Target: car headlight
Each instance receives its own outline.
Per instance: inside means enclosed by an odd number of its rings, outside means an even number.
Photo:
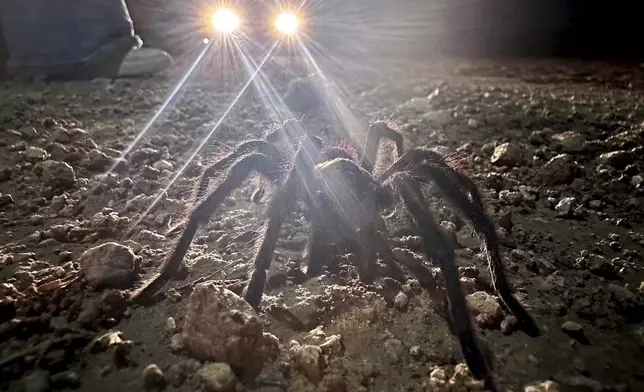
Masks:
[[[236,30],[240,23],[240,19],[231,9],[223,8],[214,12],[212,19],[212,26],[218,31],[225,33],[229,33]]]
[[[298,28],[298,20],[297,16],[293,13],[281,13],[277,18],[275,22],[275,26],[278,31],[284,34],[293,34],[297,32]]]

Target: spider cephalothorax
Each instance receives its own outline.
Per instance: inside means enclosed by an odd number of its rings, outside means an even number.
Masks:
[[[259,308],[281,227],[299,200],[309,207],[311,226],[306,274],[310,277],[319,275],[334,253],[345,252],[353,253],[360,280],[370,282],[374,280],[376,260],[381,258],[395,278],[406,279],[399,263],[415,276],[423,287],[436,297],[438,285],[432,273],[420,262],[393,258],[381,213],[400,200],[422,240],[426,258],[439,267],[444,278],[450,326],[458,338],[467,364],[475,378],[484,380],[488,389],[496,390],[490,368],[479,346],[460,282],[453,243],[435,219],[423,193],[423,185],[431,184],[474,225],[477,231],[484,236],[484,245],[493,279],[493,285],[506,309],[518,318],[520,326],[532,337],[540,333],[531,317],[514,297],[505,276],[499,252],[499,243],[494,225],[485,213],[477,187],[468,177],[450,167],[438,153],[425,148],[415,148],[403,154],[403,137],[383,123],[376,123],[370,127],[364,149],[357,149],[356,160],[343,148],[324,149],[321,139],[303,132],[285,129],[285,139],[290,146],[297,140],[298,150],[290,156],[288,148],[277,148],[278,134],[271,134],[264,140],[255,140],[243,143],[234,151],[205,170],[196,196],[197,203],[185,225],[173,252],[158,275],[134,294],[134,301],[150,296],[176,273],[200,224],[209,218],[232,192],[243,184],[252,172],[257,172],[269,183],[271,190],[266,209],[266,223],[256,245],[253,270],[244,292],[244,299],[255,308]],[[398,159],[377,178],[372,174],[382,137],[396,143]],[[207,185],[212,176],[217,176],[218,185],[209,193]]]

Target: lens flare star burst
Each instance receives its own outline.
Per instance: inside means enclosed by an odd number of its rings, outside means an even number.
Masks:
[[[293,13],[283,13],[278,16],[275,22],[275,26],[277,30],[281,33],[286,34],[295,34],[298,30],[299,21],[297,16]]]
[[[223,33],[230,33],[234,31],[238,28],[240,24],[240,20],[238,16],[231,9],[223,8],[215,11],[212,17],[212,24],[215,29],[216,30]]]

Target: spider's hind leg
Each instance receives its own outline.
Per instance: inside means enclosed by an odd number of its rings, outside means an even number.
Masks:
[[[536,337],[540,335],[539,329],[532,317],[513,295],[512,290],[505,274],[499,250],[499,241],[494,224],[485,212],[476,186],[470,179],[448,167],[431,163],[421,165],[424,176],[432,180],[452,204],[458,208],[473,224],[477,231],[483,235],[485,240],[484,244],[494,288],[506,309],[518,319],[520,328],[531,337]],[[472,201],[470,201],[462,188],[469,191],[472,197]]]
[[[471,319],[462,287],[455,259],[454,249],[450,241],[445,236],[444,232],[436,222],[430,211],[427,203],[414,185],[415,178],[401,174],[397,174],[391,178],[392,184],[398,193],[405,207],[410,213],[416,226],[420,231],[426,255],[437,262],[444,277],[453,329],[459,340],[466,363],[475,378],[483,380],[489,390],[496,391],[495,384],[485,356],[479,345]]]

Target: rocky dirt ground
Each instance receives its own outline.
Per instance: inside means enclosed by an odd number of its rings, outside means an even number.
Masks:
[[[481,391],[468,374],[457,342],[413,278],[403,285],[384,278],[369,286],[360,284],[350,266],[340,275],[328,273],[307,282],[278,281],[269,287],[262,303],[268,311],[256,316],[240,298],[218,287],[222,280],[246,277],[255,241],[264,222],[263,207],[250,202],[250,186],[236,191],[197,236],[186,259],[187,268],[165,287],[165,299],[148,307],[129,307],[128,293],[156,270],[172,248],[174,234],[166,234],[188,211],[191,191],[202,167],[243,139],[259,136],[273,125],[261,99],[251,93],[244,95],[205,148],[149,214],[142,215],[185,162],[239,90],[241,77],[222,84],[216,76],[198,75],[123,162],[114,161],[139,132],[181,74],[143,80],[97,81],[86,83],[5,82],[0,90],[0,381],[3,390],[43,391],[76,389],[98,391],[136,390],[283,391]],[[512,318],[505,314],[490,287],[487,265],[472,229],[443,200],[431,199],[436,214],[460,245],[457,254],[464,288],[481,337],[495,355],[495,373],[503,391],[644,391],[644,232],[644,69],[607,64],[552,61],[453,61],[409,68],[397,82],[345,83],[345,100],[360,125],[383,117],[405,135],[408,145],[426,145],[450,156],[479,183],[503,240],[502,254],[516,294],[534,316],[544,333],[535,339],[512,329]],[[271,272],[286,271],[302,264],[308,226],[301,212],[295,212],[283,231]],[[415,236],[399,214],[389,218],[394,246],[413,253]],[[138,222],[131,238],[123,234]]]

